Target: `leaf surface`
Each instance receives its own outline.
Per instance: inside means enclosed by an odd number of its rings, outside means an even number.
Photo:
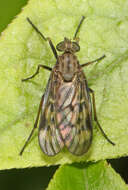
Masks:
[[[128,155],[127,137],[128,137],[128,84],[128,23],[127,19],[128,13],[127,9],[128,1],[117,0],[117,1],[94,0],[90,1],[80,0],[72,1],[64,0],[60,1],[44,0],[30,0],[28,4],[12,23],[8,27],[1,36],[0,43],[0,132],[0,169],[15,168],[20,168],[36,166],[44,166],[84,161],[96,161],[108,158],[115,158]],[[110,145],[102,135],[94,121],[93,124],[94,131],[93,138],[93,142],[88,153],[81,157],[77,157],[72,155],[65,149],[55,157],[49,157],[43,154],[38,143],[38,131],[37,129],[25,150],[22,157],[18,156],[20,151],[30,133],[34,123],[41,97],[44,92],[50,73],[45,70],[41,70],[40,74],[30,81],[22,84],[21,79],[32,75],[35,71],[38,64],[44,64],[48,66],[53,67],[56,61],[47,42],[43,41],[37,33],[33,29],[25,18],[29,17],[45,36],[50,36],[55,45],[64,39],[64,37],[72,38],[82,15],[86,17],[79,33],[81,50],[77,55],[81,64],[95,59],[105,54],[106,58],[99,63],[91,65],[84,69],[88,81],[89,87],[95,91],[97,112],[98,119],[103,129],[110,139],[117,144],[114,146]]]
[[[111,190],[109,189],[116,190],[127,190],[128,188],[128,187],[121,178],[113,169],[113,168],[104,161],[103,161],[92,164],[81,164],[83,163],[68,165],[64,165],[59,168],[56,172],[47,189],[48,190],[55,190],[53,189],[60,190],[85,190]]]

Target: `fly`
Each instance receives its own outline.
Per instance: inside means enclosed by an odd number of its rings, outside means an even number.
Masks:
[[[22,79],[22,81],[26,81],[35,77],[39,72],[40,68],[47,69],[45,70],[52,71],[44,94],[41,99],[38,112],[34,126],[20,153],[21,156],[27,144],[34,132],[37,127],[39,118],[40,118],[39,131],[38,136],[39,142],[41,149],[45,154],[49,156],[53,156],[59,153],[65,146],[73,154],[78,156],[82,155],[87,152],[92,142],[93,129],[92,124],[92,105],[93,105],[94,120],[95,120],[102,134],[110,144],[115,145],[107,136],[101,127],[99,122],[97,118],[95,100],[94,91],[89,87],[85,76],[82,68],[99,61],[106,57],[105,55],[93,61],[88,62],[84,64],[80,65],[75,53],[80,51],[79,41],[77,35],[83,22],[85,18],[83,15],[74,35],[73,40],[71,40],[65,37],[63,41],[56,45],[56,49],[49,37],[47,38],[42,34],[29,18],[26,19],[33,28],[44,40],[48,42],[54,55],[56,59],[56,63],[53,68],[43,65],[38,65],[36,72],[31,76],[25,79]],[[57,51],[63,52],[59,56]],[[91,100],[90,93],[92,96],[92,102],[91,104]]]

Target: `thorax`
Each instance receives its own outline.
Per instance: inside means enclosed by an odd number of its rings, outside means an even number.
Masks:
[[[55,65],[56,70],[60,72],[65,82],[66,81],[71,81],[74,75],[79,69],[79,63],[76,56],[74,54],[70,53],[65,53],[61,55],[58,58],[58,60],[56,66]]]

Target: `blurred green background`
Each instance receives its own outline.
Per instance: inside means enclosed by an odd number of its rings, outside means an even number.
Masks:
[[[11,190],[9,189],[18,190],[44,190],[47,186],[51,177],[52,177],[57,167],[42,167],[38,168],[20,169],[16,169],[0,171],[0,189],[5,190]],[[28,0],[0,0],[0,34],[15,17],[17,15],[20,13],[22,8],[26,5]],[[128,183],[128,157],[124,158],[109,161],[118,173],[120,173],[127,183]]]
[[[12,20],[15,16],[21,12],[22,7],[24,7],[27,3],[28,0],[0,0],[0,34],[3,31]]]
[[[0,171],[0,190],[42,190],[46,189],[47,186],[57,167],[41,167],[39,168],[32,168],[20,169],[16,169],[6,170]]]

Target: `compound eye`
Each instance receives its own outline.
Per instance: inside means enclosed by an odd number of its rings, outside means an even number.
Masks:
[[[63,41],[61,42],[58,44],[57,43],[56,49],[59,51],[65,51],[65,42]]]
[[[80,47],[78,43],[74,42],[72,42],[72,49],[75,53],[76,52],[80,51]]]

